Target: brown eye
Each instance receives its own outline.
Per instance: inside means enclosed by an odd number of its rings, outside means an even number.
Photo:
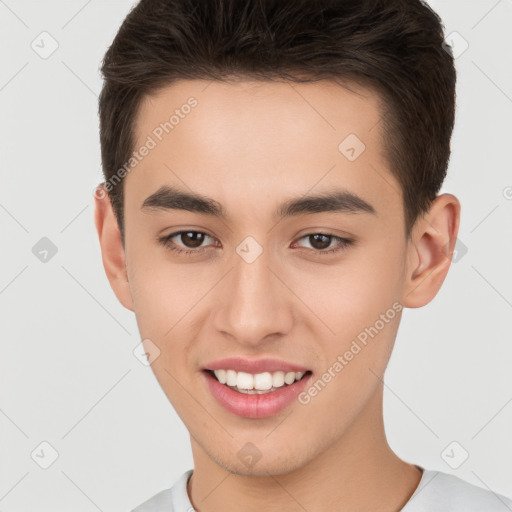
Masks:
[[[170,235],[160,238],[159,241],[166,248],[177,253],[191,254],[200,253],[207,249],[209,246],[202,246],[203,242],[208,238],[213,238],[205,233],[197,231],[188,231],[184,230],[184,231],[175,232]]]
[[[323,250],[327,249],[330,245],[332,237],[329,235],[319,234],[315,234],[313,235],[308,235],[309,240],[313,248],[319,250]]]
[[[178,234],[185,246],[189,248],[195,248],[200,247],[204,240],[205,234],[200,232],[188,231],[184,231]]]
[[[332,234],[318,233],[311,233],[300,238],[299,240],[306,239],[309,243],[314,254],[323,255],[333,254],[343,250],[355,242],[354,240],[343,238]],[[338,242],[333,249],[328,249],[333,241]]]

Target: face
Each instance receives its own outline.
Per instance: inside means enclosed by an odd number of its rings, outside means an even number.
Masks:
[[[151,150],[125,177],[125,248],[127,288],[113,285],[122,303],[135,312],[140,334],[149,353],[158,354],[151,366],[161,387],[190,432],[194,447],[220,466],[238,474],[279,474],[300,468],[332,446],[377,403],[380,380],[390,356],[401,315],[409,250],[405,239],[401,188],[388,169],[382,150],[378,95],[351,84],[352,91],[328,82],[298,84],[242,81],[225,83],[193,80],[176,83],[143,101],[136,122],[137,149],[150,141]],[[277,367],[263,366],[274,378],[279,365],[305,369],[303,378],[287,388],[260,394],[240,393],[215,380],[210,371],[215,361],[236,357],[252,362],[270,358],[278,360]],[[244,451],[257,453],[258,463],[251,466],[244,462]],[[192,194],[208,202],[200,204],[175,193]],[[172,127],[161,128],[175,111]],[[235,369],[235,363],[221,363],[220,368]],[[176,194],[165,194],[166,186]]]

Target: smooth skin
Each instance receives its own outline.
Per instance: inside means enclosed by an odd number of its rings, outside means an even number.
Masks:
[[[124,179],[126,250],[108,197],[95,199],[95,220],[106,274],[119,302],[135,313],[142,340],[149,338],[162,352],[151,366],[160,385],[190,433],[195,468],[188,490],[193,506],[200,512],[359,511],[398,511],[404,506],[420,482],[421,471],[398,457],[387,444],[383,421],[383,375],[392,351],[401,315],[397,314],[307,406],[296,402],[275,416],[258,420],[239,417],[224,410],[205,386],[201,368],[213,360],[233,356],[255,358],[272,357],[307,366],[317,379],[348,349],[355,338],[396,302],[411,309],[427,305],[440,289],[451,264],[451,254],[459,228],[460,202],[451,194],[438,195],[427,214],[415,224],[411,243],[405,240],[401,190],[382,153],[378,94],[352,83],[349,90],[332,82],[305,83],[183,80],[165,88],[143,102],[137,116],[136,147],[140,147],[155,128],[193,95],[199,103]],[[271,214],[287,199],[344,187],[373,205],[377,214],[322,212],[275,220]],[[217,200],[228,214],[225,221],[209,215],[179,210],[142,211],[142,202],[164,184]],[[157,239],[180,230],[205,232],[201,254],[176,254]],[[306,235],[324,233],[356,240],[338,253],[321,255],[321,246]],[[354,132],[367,148],[355,161],[350,161],[337,149],[341,141]],[[249,234],[263,247],[263,253],[252,263],[245,262],[235,250]],[[237,454],[250,441],[262,456],[252,467],[246,466]],[[178,235],[172,239],[180,249],[199,250],[188,239]],[[334,237],[328,249],[338,247]]]

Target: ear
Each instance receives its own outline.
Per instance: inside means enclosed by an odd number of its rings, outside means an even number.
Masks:
[[[407,270],[402,303],[405,307],[416,308],[428,304],[435,296],[441,287],[450,267],[454,248],[456,243],[460,220],[460,203],[456,197],[451,194],[442,194],[434,200],[427,214],[418,220],[417,224],[413,229],[412,239],[408,244]]]
[[[103,184],[96,188],[94,195],[95,201],[95,223],[101,248],[103,265],[108,279],[113,290],[116,296],[123,306],[132,311],[134,310],[133,305],[126,267],[125,252],[122,245],[121,236],[117,220],[114,213],[108,193]]]

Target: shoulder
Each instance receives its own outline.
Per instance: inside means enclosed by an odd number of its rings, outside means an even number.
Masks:
[[[472,484],[454,475],[434,470],[425,469],[419,485],[401,512],[428,512],[432,511],[441,512],[504,512],[508,510],[512,511],[512,499],[487,489]]]
[[[171,499],[172,487],[167,489],[163,490],[158,493],[142,503],[130,512],[158,512],[162,511],[170,512],[174,512]]]
[[[131,512],[183,512],[181,510],[192,511],[193,509],[188,499],[187,490],[187,483],[188,479],[192,473],[192,470],[188,470],[176,481],[172,487],[163,490],[159,492],[133,509]]]

